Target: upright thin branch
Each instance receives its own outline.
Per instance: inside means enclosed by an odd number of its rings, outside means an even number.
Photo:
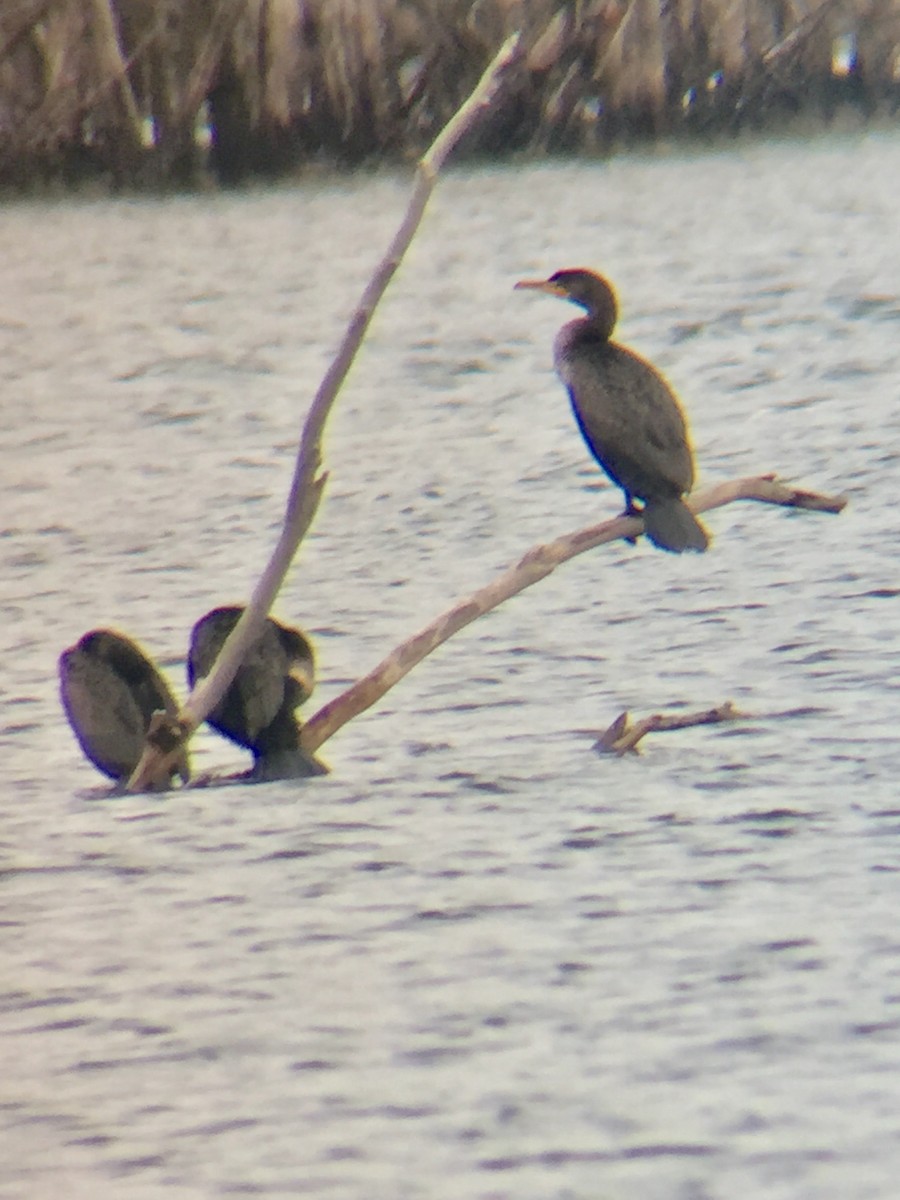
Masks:
[[[634,537],[643,531],[641,518],[623,516],[560,537],[551,542],[533,547],[514,565],[493,581],[446,611],[418,633],[395,649],[376,668],[318,711],[305,725],[302,734],[302,744],[307,753],[313,753],[346,723],[373,705],[417,664],[462,628],[550,574],[561,564],[586,551],[615,540]],[[693,512],[700,513],[742,499],[796,508],[833,513],[841,512],[847,501],[843,496],[833,497],[801,490],[779,482],[771,474],[722,483],[689,497],[686,501]]]
[[[439,174],[451,152],[493,101],[505,75],[518,56],[519,35],[514,33],[501,47],[466,102],[462,105],[419,162],[407,211],[385,254],[362,295],[335,356],[320,385],[305,420],[282,529],[278,542],[241,618],[227,640],[210,674],[195,687],[175,722],[166,729],[157,724],[148,735],[147,749],[127,785],[129,791],[144,791],[160,778],[167,778],[168,766],[183,744],[224,695],[251,644],[256,639],[301,542],[315,516],[328,475],[321,471],[321,439],[330,411],[366,333],[375,310],[415,236]]]

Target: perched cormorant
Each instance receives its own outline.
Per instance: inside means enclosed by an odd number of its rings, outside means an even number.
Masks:
[[[70,724],[85,755],[102,772],[115,781],[126,781],[140,761],[151,716],[160,709],[175,716],[178,707],[165,681],[155,666],[135,643],[117,632],[100,629],[85,634],[76,645],[63,652],[59,660],[61,699]],[[172,770],[186,782],[190,775],[186,752]]]
[[[642,516],[647,535],[655,545],[668,551],[705,550],[710,538],[681,498],[693,485],[693,461],[685,420],[676,396],[656,368],[629,349],[610,340],[619,314],[614,289],[606,279],[586,269],[565,269],[544,280],[522,280],[515,287],[539,290],[568,300],[584,308],[588,314],[564,325],[554,340],[554,365],[569,394],[576,420],[587,445],[601,467],[624,492],[627,514]],[[635,497],[644,503],[640,509],[633,504]]]
[[[298,630],[286,627],[268,617],[259,638],[249,650],[224,696],[207,718],[208,723],[225,737],[252,752],[254,757],[253,777],[257,779],[289,778],[323,773],[326,769],[318,760],[305,754],[299,747],[300,725],[293,711],[310,697],[314,686],[314,655],[308,639]],[[223,645],[243,612],[240,606],[226,606],[212,610],[197,622],[192,631],[187,664],[190,686],[209,673]]]

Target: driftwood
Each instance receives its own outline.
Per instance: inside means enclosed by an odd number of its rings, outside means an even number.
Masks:
[[[374,705],[423,659],[467,625],[552,573],[559,565],[587,551],[617,540],[632,540],[643,531],[643,522],[636,516],[621,516],[532,547],[519,561],[486,586],[457,603],[395,649],[369,673],[323,707],[303,726],[301,745],[310,756],[349,721]],[[780,481],[772,474],[720,483],[686,498],[688,505],[697,514],[743,499],[784,507],[836,514],[844,509],[848,498],[803,490]],[[627,713],[622,713],[596,743],[597,750],[623,755],[634,748],[647,733],[742,718],[730,703],[698,713],[669,716],[654,714],[629,727]],[[177,754],[185,739],[178,728],[162,714],[155,714],[147,742],[157,747],[152,761],[165,767],[169,757]],[[129,790],[145,790],[158,775],[138,769],[129,784]]]
[[[322,708],[305,724],[301,738],[303,749],[312,754],[348,721],[373,705],[418,663],[462,628],[550,574],[561,564],[586,551],[619,539],[631,539],[642,532],[643,523],[639,517],[621,517],[565,535],[551,542],[533,547],[516,563],[495,580],[452,607],[411,638],[400,645],[371,672]],[[778,481],[773,474],[721,483],[686,499],[693,512],[700,513],[740,500],[751,500],[787,507],[838,514],[848,502],[844,496],[833,497],[798,489]]]
[[[227,640],[211,673],[196,686],[174,723],[161,713],[149,729],[147,749],[128,783],[128,791],[145,790],[167,775],[168,763],[224,695],[248,649],[260,631],[294,557],[318,509],[328,475],[322,471],[321,441],[327,418],[369,326],[376,307],[390,283],[416,233],[439,174],[450,153],[491,102],[518,50],[518,35],[513,35],[503,44],[466,103],[457,112],[418,164],[411,198],[401,225],[366,288],[335,356],[318,389],[304,424],[281,533],[272,555],[239,622]]]
[[[729,700],[722,705],[702,711],[677,715],[653,714],[630,725],[628,712],[621,713],[596,741],[593,748],[600,752],[622,756],[630,752],[637,752],[636,748],[639,741],[650,732],[668,731],[709,724],[714,724],[745,719],[747,715],[739,712]]]

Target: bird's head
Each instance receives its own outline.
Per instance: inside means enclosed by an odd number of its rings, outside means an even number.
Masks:
[[[602,276],[585,268],[559,270],[545,280],[523,280],[516,283],[516,289],[537,290],[567,300],[580,306],[586,310],[590,319],[601,329],[605,338],[610,336],[617,320],[618,310],[615,292],[610,282]]]
[[[312,695],[315,684],[315,660],[313,648],[310,642],[300,630],[278,626],[278,634],[289,661],[289,677],[294,683],[294,707],[303,703]]]

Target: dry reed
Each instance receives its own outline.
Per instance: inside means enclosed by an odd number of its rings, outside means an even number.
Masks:
[[[894,109],[900,89],[900,0],[630,0],[231,0],[6,0],[0,13],[0,182],[14,184],[54,176],[106,173],[117,184],[185,183],[209,167],[225,180],[256,171],[285,171],[315,159],[351,164],[374,158],[416,159],[467,93],[504,36],[520,25],[528,52],[507,100],[469,142],[468,151],[495,155],[513,150],[597,152],[617,141],[689,130],[722,131],[779,121],[793,112],[828,118],[844,101],[870,113]]]

